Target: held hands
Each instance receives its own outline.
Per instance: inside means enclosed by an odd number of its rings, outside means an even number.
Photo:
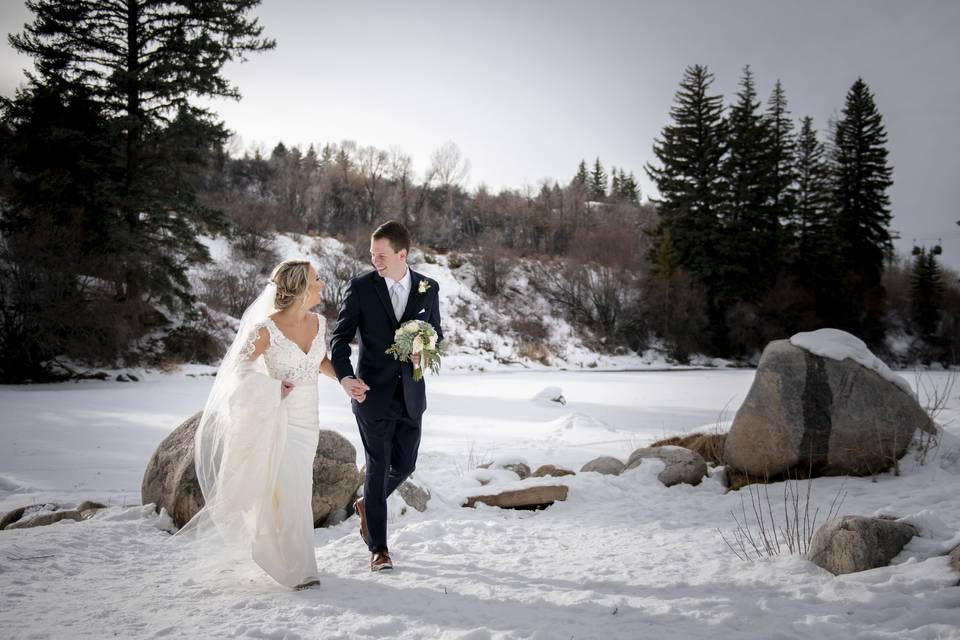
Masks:
[[[340,382],[342,387],[349,397],[359,402],[363,402],[365,400],[366,392],[370,389],[362,379],[350,377],[344,377]]]
[[[282,381],[281,388],[281,398],[283,399],[287,397],[295,386],[291,383],[286,381]]]

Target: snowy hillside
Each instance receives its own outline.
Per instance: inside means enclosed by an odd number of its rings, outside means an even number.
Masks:
[[[458,257],[454,269],[449,255],[429,253],[414,247],[407,262],[413,269],[434,279],[439,283],[442,319],[445,336],[443,367],[445,371],[468,371],[568,369],[633,370],[673,368],[688,368],[669,361],[661,350],[650,349],[642,353],[599,354],[587,347],[582,336],[528,282],[529,264],[521,263],[501,291],[493,299],[482,295],[477,285],[475,267],[469,263],[469,256]],[[347,259],[348,248],[336,239],[294,234],[277,234],[274,247],[278,260],[307,259],[318,265],[319,256],[328,254]],[[212,268],[250,270],[250,266],[235,258],[226,240],[220,237],[205,239],[215,265],[192,271],[192,279],[198,283]],[[546,338],[531,343],[518,332],[518,319],[526,322],[532,319],[546,330]],[[693,357],[690,366],[726,366],[726,360]],[[366,262],[358,262],[357,267],[361,273],[373,268]]]

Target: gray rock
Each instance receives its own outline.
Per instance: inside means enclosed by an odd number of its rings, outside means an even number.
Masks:
[[[14,509],[5,513],[3,517],[0,520],[0,530],[4,530],[10,525],[22,519],[25,512],[29,509],[46,506],[41,504],[36,504]]]
[[[698,485],[707,474],[707,466],[703,457],[691,450],[675,446],[662,446],[658,447],[640,448],[631,453],[624,470],[632,469],[640,465],[644,459],[659,459],[666,463],[664,470],[659,473],[657,477],[667,487],[683,483],[694,485]]]
[[[202,413],[198,412],[176,428],[158,447],[149,461],[141,486],[141,499],[143,504],[154,503],[158,512],[161,507],[166,509],[177,527],[182,527],[204,504],[194,466],[194,435]],[[357,452],[347,439],[333,431],[321,430],[313,470],[313,492],[312,505],[315,525],[322,526],[339,510],[346,510],[359,482],[359,476],[355,461]]]
[[[793,345],[787,340],[777,340],[767,345],[761,357],[752,387],[735,417],[725,443],[724,459],[731,467],[758,477],[775,476],[796,467],[805,471],[812,469],[813,475],[868,475],[889,469],[904,453],[917,429],[935,430],[932,421],[913,396],[877,373],[849,359],[841,361],[816,355]]]
[[[427,504],[432,496],[429,490],[416,481],[412,475],[405,480],[396,490],[407,505],[421,512],[426,510]],[[365,465],[360,468],[360,482],[356,489],[356,497],[350,502],[351,506],[356,498],[362,496],[363,484],[366,466]]]
[[[608,456],[603,456],[594,459],[585,464],[581,469],[581,473],[586,472],[595,472],[607,475],[618,475],[624,470],[625,466],[623,462],[616,458]]]
[[[477,468],[485,469],[494,468],[500,468],[512,471],[521,479],[529,478],[531,473],[530,467],[526,464],[521,462],[517,463],[502,465],[496,465],[491,462],[477,465]]]
[[[531,475],[531,477],[545,477],[549,476],[554,477],[560,477],[564,476],[575,475],[574,471],[567,469],[561,468],[551,464],[545,464],[537,468]]]
[[[420,512],[424,512],[431,497],[430,491],[417,483],[410,478],[408,478],[396,489],[407,505],[415,509]]]
[[[90,501],[85,501],[73,509],[61,509],[57,504],[42,504],[19,508],[7,513],[0,522],[0,530],[9,530],[49,525],[62,520],[82,521],[90,518],[100,510],[107,507],[102,504]],[[35,508],[43,508],[43,512],[33,516],[29,515],[29,511]]]
[[[856,516],[844,516],[827,522],[814,533],[808,554],[809,560],[836,575],[844,574],[867,570],[887,565],[917,533],[916,528],[911,525],[887,519]]]
[[[495,494],[474,496],[468,497],[463,506],[468,507],[473,507],[479,502],[493,507],[520,509],[541,509],[551,505],[556,501],[564,501],[568,494],[568,488],[563,485],[538,485],[522,489],[505,491]]]

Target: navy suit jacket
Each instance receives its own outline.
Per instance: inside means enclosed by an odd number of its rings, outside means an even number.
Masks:
[[[438,285],[436,281],[410,269],[411,284],[405,310],[399,322],[395,318],[385,280],[374,270],[351,280],[340,308],[336,326],[332,334],[330,345],[330,357],[338,380],[355,375],[366,383],[370,388],[363,403],[352,400],[353,413],[366,420],[375,420],[385,415],[398,382],[402,384],[407,411],[413,417],[419,417],[426,409],[425,382],[412,380],[413,368],[409,361],[401,362],[385,352],[394,343],[394,333],[402,323],[415,319],[427,321],[435,328],[439,344],[443,337],[440,320]],[[359,362],[355,373],[350,361],[352,340],[359,331]],[[428,282],[428,289],[420,294],[420,282]]]

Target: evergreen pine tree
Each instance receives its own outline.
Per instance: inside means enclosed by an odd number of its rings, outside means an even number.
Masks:
[[[622,199],[622,179],[621,174],[615,166],[611,166],[610,197],[616,200]]]
[[[3,102],[3,123],[9,134],[3,148],[4,161],[13,169],[5,197],[0,226],[0,383],[46,380],[50,375],[44,363],[62,353],[79,357],[115,351],[112,324],[104,318],[113,310],[107,305],[91,305],[90,283],[98,281],[107,282],[115,275],[116,247],[114,221],[101,213],[115,207],[116,182],[119,178],[114,143],[98,102],[82,87],[61,82],[19,88],[15,99]]]
[[[313,176],[320,168],[320,161],[316,152],[315,145],[311,143],[305,156],[304,157],[303,166],[306,176],[309,177]]]
[[[639,187],[636,178],[632,171],[629,175],[625,176],[621,175],[621,182],[623,197],[627,201],[635,204],[639,204],[639,196],[640,198]]]
[[[780,228],[776,210],[771,207],[770,162],[771,132],[767,122],[760,113],[752,71],[748,65],[744,70],[736,103],[730,108],[726,138],[728,153],[722,165],[722,172],[725,183],[722,223],[723,233],[718,264],[723,280],[723,295],[727,304],[739,301],[758,302],[768,291],[776,274],[779,251]]]
[[[787,262],[802,281],[806,282],[815,288],[819,288],[831,280],[835,274],[835,259],[837,253],[830,223],[831,201],[831,174],[823,143],[819,140],[811,116],[803,118],[795,149],[794,166],[796,181],[791,190],[790,197],[793,204],[793,213],[787,224]]]
[[[223,215],[205,206],[196,196],[201,173],[218,159],[228,134],[212,112],[192,102],[197,97],[239,97],[237,90],[220,73],[226,61],[274,46],[272,41],[260,39],[261,27],[247,14],[259,0],[156,0],[65,2],[54,0],[32,0],[27,3],[34,20],[8,39],[14,49],[33,58],[34,69],[27,72],[28,82],[4,108],[4,123],[21,139],[48,115],[31,110],[40,108],[36,98],[54,90],[69,104],[82,98],[100,120],[100,126],[84,147],[83,137],[61,143],[72,145],[76,154],[97,162],[76,167],[72,192],[37,194],[29,190],[42,188],[40,178],[60,162],[52,149],[45,159],[34,163],[26,156],[17,156],[15,170],[23,177],[12,203],[16,211],[4,220],[4,234],[17,235],[32,225],[46,224],[49,208],[71,209],[77,192],[96,194],[94,230],[74,221],[60,221],[80,245],[96,240],[108,257],[98,268],[86,263],[84,273],[70,272],[70,278],[95,276],[99,285],[91,290],[100,297],[111,291],[111,302],[123,306],[113,314],[120,326],[108,327],[118,339],[135,337],[147,329],[148,304],[172,306],[194,300],[186,273],[190,265],[210,259],[197,235],[223,229]],[[37,197],[64,199],[45,207],[36,206]],[[61,131],[89,125],[70,120]],[[61,113],[67,118],[78,117],[75,109]],[[72,269],[66,263],[52,268]]]
[[[686,69],[670,111],[671,121],[654,142],[653,150],[660,166],[646,165],[647,174],[657,187],[660,198],[650,200],[657,205],[660,217],[651,246],[659,247],[668,231],[671,250],[676,252],[679,263],[688,269],[705,287],[711,327],[722,323],[722,311],[716,303],[717,275],[717,259],[716,248],[720,235],[719,220],[723,188],[720,166],[725,153],[726,126],[723,117],[722,95],[708,95],[713,79],[706,66],[694,65]],[[719,349],[722,335],[714,334],[711,338]],[[648,258],[653,264],[657,261],[656,249]]]
[[[892,184],[892,168],[887,164],[886,133],[872,93],[864,81],[858,78],[848,92],[842,114],[835,127],[832,151],[834,212],[834,231],[840,244],[840,275],[843,288],[835,303],[835,324],[858,335],[870,345],[881,345],[884,332],[882,320],[886,297],[881,281],[885,258],[893,251],[889,227],[892,216],[887,191]]]
[[[602,201],[606,196],[607,176],[600,162],[599,157],[595,161],[593,169],[590,174],[588,186],[591,200],[598,201]]]
[[[581,188],[585,188],[588,182],[589,178],[588,172],[585,160],[581,160],[576,173],[572,181],[573,186]]]
[[[879,282],[884,260],[892,248],[889,226],[892,217],[887,189],[892,185],[892,168],[887,164],[886,133],[872,94],[864,81],[858,78],[848,93],[842,115],[836,126],[834,145],[835,192],[834,197],[837,210],[837,224],[843,244],[845,264],[850,270],[862,272],[869,283]]]
[[[942,248],[938,245],[930,249],[923,247],[914,247],[913,251],[914,259],[911,278],[912,308],[913,319],[918,332],[928,344],[934,342],[939,318],[944,285],[942,268],[938,262],[937,257],[942,252]]]
[[[336,153],[335,147],[329,143],[325,143],[321,150],[320,159],[320,165],[321,169],[325,169],[330,166],[334,161]]]
[[[769,195],[771,202],[782,224],[787,222],[793,215],[794,198],[791,188],[796,180],[795,158],[796,146],[793,123],[789,116],[786,97],[779,78],[768,101],[765,115],[769,132]]]
[[[14,49],[33,58],[36,70],[27,74],[30,88],[62,84],[87,90],[98,103],[115,137],[118,157],[109,182],[102,186],[113,193],[113,204],[99,212],[114,230],[112,245],[118,266],[117,274],[103,274],[116,285],[117,298],[127,302],[133,331],[138,333],[145,300],[154,299],[171,306],[175,301],[190,302],[193,298],[185,273],[190,264],[209,259],[205,246],[196,238],[199,232],[220,227],[220,214],[203,206],[196,197],[195,179],[213,150],[224,142],[228,134],[212,112],[191,102],[194,97],[239,97],[238,91],[220,73],[226,61],[275,46],[272,41],[259,38],[262,29],[248,13],[260,0],[199,0],[192,2],[169,0],[131,0],[121,3],[98,1],[65,3],[55,0],[31,0],[28,5],[35,17],[22,33],[9,36]]]

